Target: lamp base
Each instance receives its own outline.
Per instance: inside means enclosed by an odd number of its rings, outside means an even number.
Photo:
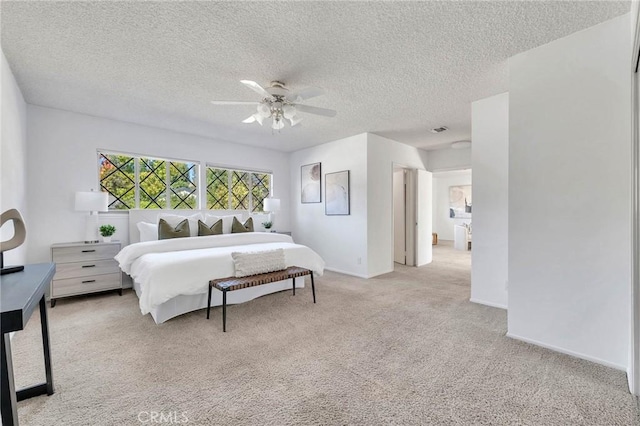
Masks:
[[[85,232],[84,243],[89,244],[98,243],[99,241],[98,231],[99,227],[98,222],[98,216],[96,212],[92,212],[86,217],[85,226]]]
[[[2,268],[0,271],[0,275],[4,275],[22,271],[24,270],[24,266],[9,266],[11,267]]]

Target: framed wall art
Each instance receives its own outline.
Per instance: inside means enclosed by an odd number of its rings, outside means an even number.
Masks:
[[[301,166],[301,203],[319,203],[322,201],[321,196],[321,162]]]
[[[342,171],[338,172],[325,174],[325,215],[350,215],[350,171]]]
[[[471,218],[472,214],[472,186],[470,185],[449,186],[449,218]]]

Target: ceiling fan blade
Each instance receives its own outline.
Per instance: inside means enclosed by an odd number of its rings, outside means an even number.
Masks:
[[[289,119],[292,128],[293,127],[297,125],[300,126],[302,125],[300,124],[303,119],[303,118],[293,116],[295,117],[293,117]]]
[[[319,96],[325,95],[325,91],[323,89],[316,87],[308,87],[292,95],[291,97],[295,102],[299,102]]]
[[[263,117],[257,113],[252,115],[246,119],[241,122],[249,124],[251,123],[258,122],[262,127],[263,123]]]
[[[212,104],[217,105],[257,105],[261,103],[257,101],[256,101],[211,101]]]
[[[253,81],[247,80],[241,80],[241,83],[258,93],[264,98],[269,98],[269,99],[273,96],[268,92],[261,86],[257,83]]]
[[[335,117],[337,113],[335,110],[328,109],[299,104],[294,104],[294,105],[298,111],[312,114],[325,116],[330,117]]]

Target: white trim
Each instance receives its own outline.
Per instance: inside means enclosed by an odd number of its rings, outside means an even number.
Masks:
[[[342,274],[356,277],[366,279],[370,278],[367,276],[362,274],[358,274],[351,272],[349,272],[342,270],[330,267],[325,266],[325,268],[323,269],[330,271]]]
[[[506,310],[508,309],[507,305],[491,302],[485,301],[475,298],[469,298],[470,302],[474,303],[502,309]]]
[[[544,343],[531,339],[516,335],[508,332],[506,336],[513,339],[521,341],[555,351],[561,353],[572,356],[592,362],[622,371],[626,371],[626,366],[609,362],[601,359],[576,352],[562,348],[552,345]]]
[[[210,168],[231,171],[235,171],[249,173],[273,174],[273,170],[261,169],[244,169],[237,166],[233,166],[207,162],[205,165],[206,168]]]
[[[640,264],[638,260],[640,256],[640,133],[640,121],[638,117],[640,110],[637,85],[638,74],[633,72],[632,77],[632,145],[631,149],[632,167],[631,216],[632,233],[631,250],[631,284],[630,292],[631,308],[630,349],[628,373],[628,381],[630,392],[635,395],[640,395]]]
[[[640,102],[638,91],[639,77],[637,68],[640,55],[640,2],[636,0],[632,2],[632,22],[635,22],[635,28],[632,28],[632,72],[631,76],[632,98],[632,142],[631,152],[632,170],[631,216],[632,220],[631,274],[632,280],[630,288],[631,313],[629,364],[627,370],[629,390],[633,395],[640,396],[640,259],[640,132]]]
[[[97,148],[98,160],[101,154],[116,155],[127,156],[135,158],[141,158],[150,159],[158,161],[173,162],[179,162],[200,164],[200,161],[180,158],[168,157],[160,157],[153,155],[149,155],[142,153],[135,153],[124,151],[115,151],[107,149],[103,149]]]

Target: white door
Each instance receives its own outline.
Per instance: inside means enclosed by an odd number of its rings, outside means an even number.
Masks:
[[[406,225],[405,216],[405,171],[401,169],[399,170],[394,170],[393,177],[393,210],[394,232],[394,261],[401,264],[406,264],[406,244],[405,231]]]
[[[432,262],[432,206],[433,200],[432,177],[432,173],[424,170],[416,170],[415,173],[415,261],[415,266],[421,266]]]

